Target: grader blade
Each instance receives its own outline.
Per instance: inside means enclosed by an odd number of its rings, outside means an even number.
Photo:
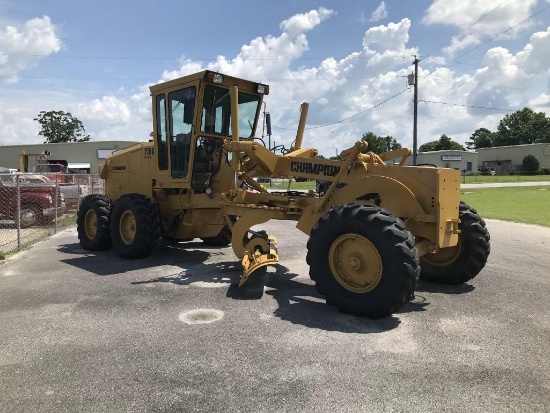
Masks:
[[[275,264],[279,262],[279,258],[277,250],[277,239],[273,236],[268,236],[268,252],[265,252],[258,250],[251,252],[247,250],[241,261],[243,272],[240,277],[239,286],[242,286],[253,272],[260,268],[271,264]]]

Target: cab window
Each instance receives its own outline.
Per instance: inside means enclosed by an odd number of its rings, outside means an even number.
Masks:
[[[186,178],[188,171],[188,166],[190,151],[192,124],[192,119],[186,119],[187,112],[194,105],[195,97],[195,87],[190,87],[169,93],[168,98],[168,106],[170,117],[170,151],[171,173],[172,178]]]
[[[204,133],[218,134],[230,136],[231,132],[231,122],[230,99],[229,90],[224,88],[209,85],[205,88],[202,112],[201,129]],[[239,136],[245,138],[252,137],[254,133],[256,116],[259,109],[260,97],[240,91],[238,96],[239,102]]]
[[[158,159],[158,166],[160,170],[164,170],[168,169],[168,147],[166,127],[166,118],[165,99],[164,95],[158,95],[156,98],[156,133],[157,137]]]

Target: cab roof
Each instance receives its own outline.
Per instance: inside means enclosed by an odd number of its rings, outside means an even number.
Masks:
[[[240,90],[252,93],[257,93],[258,86],[260,83],[234,77],[216,72],[206,70],[188,75],[165,82],[150,86],[150,90],[153,95],[164,90],[171,89],[180,85],[183,85],[193,81],[202,80],[208,83],[215,84],[220,84],[209,80],[209,75],[216,74],[223,76],[223,81],[221,85],[228,87],[236,84]]]

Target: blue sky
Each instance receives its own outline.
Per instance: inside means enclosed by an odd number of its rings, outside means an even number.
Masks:
[[[412,72],[413,55],[420,56],[419,83],[419,144],[436,139],[443,133],[462,143],[480,126],[494,130],[504,115],[525,106],[550,113],[550,0],[455,0],[315,1],[281,0],[276,2],[240,1],[128,1],[0,0],[0,145],[43,142],[37,122],[33,120],[41,110],[65,110],[82,120],[92,140],[147,140],[152,127],[148,86],[206,68],[270,84],[272,90],[266,101],[274,122],[274,140],[289,147],[294,137],[302,101],[311,103],[303,146],[317,147],[326,156],[349,147],[367,131],[394,137],[405,146],[412,146],[412,90],[406,86],[406,75]]]

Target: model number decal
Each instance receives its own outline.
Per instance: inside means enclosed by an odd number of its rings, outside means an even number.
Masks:
[[[112,170],[115,171],[122,171],[126,170],[126,166],[113,166]]]

